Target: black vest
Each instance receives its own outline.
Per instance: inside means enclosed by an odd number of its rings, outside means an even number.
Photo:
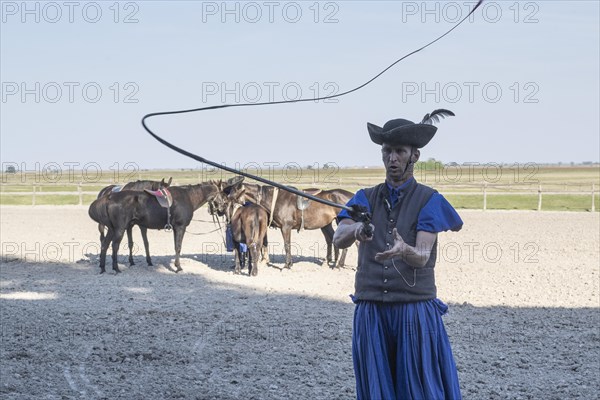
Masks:
[[[407,244],[414,247],[416,242],[418,216],[421,210],[436,191],[429,187],[419,184],[414,179],[401,189],[398,201],[393,208],[389,209],[384,200],[389,198],[389,190],[385,183],[363,190],[369,202],[372,215],[372,222],[375,227],[373,240],[369,242],[361,242],[359,248],[358,266],[355,279],[355,296],[357,300],[362,300],[384,302],[414,302],[432,299],[436,297],[436,291],[434,271],[436,260],[437,239],[431,252],[430,258],[424,267],[414,268],[397,258],[380,263],[375,260],[375,254],[386,250],[393,246],[393,228],[396,228],[400,235]]]

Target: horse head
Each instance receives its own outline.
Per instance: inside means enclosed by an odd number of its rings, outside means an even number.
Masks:
[[[222,184],[222,189],[209,201],[209,212],[211,215],[226,216],[227,220],[230,220],[237,205],[245,203],[245,187],[242,185],[243,177],[236,177],[230,179]]]

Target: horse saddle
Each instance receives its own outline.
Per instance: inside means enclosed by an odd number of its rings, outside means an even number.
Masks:
[[[161,207],[166,208],[170,208],[173,203],[172,196],[170,192],[165,188],[163,188],[156,191],[151,190],[147,189],[144,189],[146,193],[147,193],[154,196],[157,200]]]
[[[303,211],[309,207],[310,201],[308,198],[300,197],[302,196],[297,196],[297,208],[302,211]],[[305,189],[304,192],[309,194],[315,196],[321,192],[323,190],[319,189]]]

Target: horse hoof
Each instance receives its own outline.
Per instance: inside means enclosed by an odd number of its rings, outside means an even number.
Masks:
[[[152,262],[147,262],[148,267],[149,266],[153,266]]]
[[[105,273],[105,269],[101,269],[100,273],[98,274],[102,274]]]
[[[175,272],[176,273],[178,273],[182,271],[182,267],[181,269],[180,267],[176,269]]]

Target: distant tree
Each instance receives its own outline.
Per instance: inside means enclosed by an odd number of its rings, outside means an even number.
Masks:
[[[12,174],[16,173],[16,168],[14,166],[10,165],[6,167],[5,173],[9,173]]]

